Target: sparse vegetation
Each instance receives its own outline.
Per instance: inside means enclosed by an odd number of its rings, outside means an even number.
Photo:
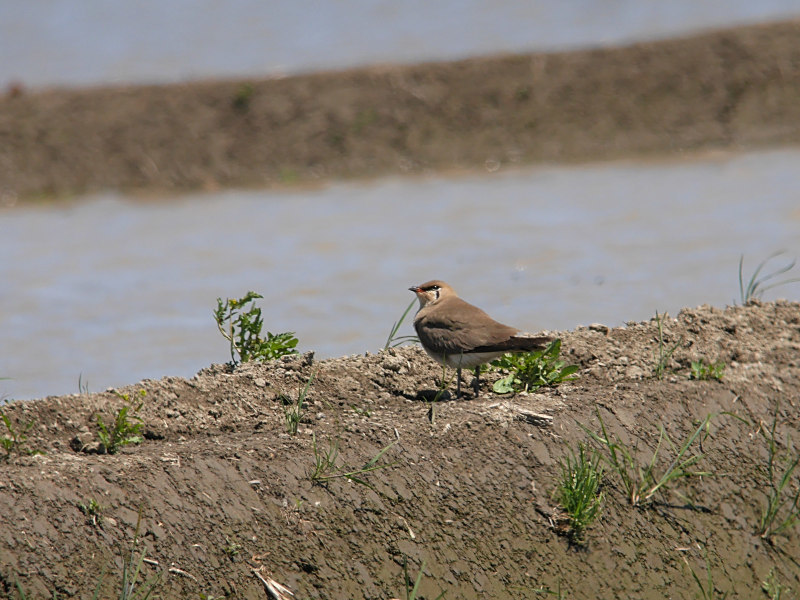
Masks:
[[[600,489],[603,476],[603,469],[600,463],[601,458],[597,451],[587,449],[583,443],[579,443],[577,453],[570,449],[569,454],[560,461],[561,477],[557,490],[560,504],[568,519],[568,529],[566,533],[572,542],[579,544],[583,543],[586,528],[599,516],[604,497]]]
[[[217,298],[217,308],[214,312],[214,317],[220,332],[229,343],[232,362],[265,361],[274,359],[289,354],[296,354],[298,341],[293,332],[274,334],[267,332],[267,339],[261,337],[263,325],[262,310],[255,305],[255,300],[263,297],[249,290],[244,297],[237,299],[227,299],[223,302],[221,298]],[[236,355],[240,356],[238,361]]]
[[[312,446],[314,458],[314,465],[309,475],[312,481],[322,481],[327,476],[336,471],[336,462],[339,452],[339,440],[329,440],[328,449],[324,452],[317,444],[316,435],[312,432]]]
[[[683,557],[684,562],[689,570],[699,590],[699,598],[702,600],[713,600],[717,598],[725,599],[728,595],[728,591],[721,595],[717,594],[710,562],[707,549],[704,548],[705,568],[706,572],[703,580],[691,566],[687,558]]]
[[[771,289],[791,283],[796,282],[800,282],[800,278],[790,278],[765,285],[770,281],[783,274],[793,269],[796,264],[796,259],[770,273],[759,277],[763,269],[770,260],[784,254],[782,250],[770,255],[760,263],[746,285],[744,284],[743,267],[744,255],[740,255],[739,266],[739,275],[740,297],[742,304],[746,304],[753,299],[761,299],[763,293]]]
[[[413,582],[409,576],[408,571],[407,557],[404,556],[403,563],[403,573],[405,588],[405,600],[418,600],[419,587],[423,576],[426,563],[423,561],[418,572],[417,576]],[[441,591],[439,595],[433,600],[442,600],[445,596],[445,591]]]
[[[116,393],[125,403],[118,411],[112,424],[106,424],[100,414],[96,416],[98,428],[98,437],[107,454],[114,454],[125,445],[142,443],[141,430],[143,426],[143,421],[137,414],[143,405],[143,397],[147,394],[146,390],[142,389],[137,394],[139,398],[131,398],[129,394]]]
[[[232,99],[232,105],[237,111],[245,112],[249,109],[251,100],[255,91],[253,85],[250,83],[244,83],[239,86]]]
[[[769,429],[765,429],[762,424],[759,430],[767,445],[768,456],[766,472],[767,486],[766,492],[767,500],[762,512],[759,523],[759,533],[762,538],[770,539],[775,535],[785,532],[800,522],[800,482],[796,483],[793,492],[790,485],[796,469],[800,461],[800,453],[794,449],[791,439],[787,435],[786,448],[784,452],[780,453],[776,436],[776,428],[778,423],[779,405],[776,405],[773,421]]]
[[[304,404],[310,387],[314,379],[315,375],[311,374],[303,389],[298,391],[298,396],[296,402],[284,395],[280,396],[284,404],[284,410],[287,433],[294,435],[297,433],[298,427],[303,415]]]
[[[768,575],[762,583],[762,590],[770,600],[782,600],[785,594],[789,595],[792,591],[791,589],[781,583],[778,578],[773,567],[770,571]]]
[[[569,365],[559,358],[561,346],[561,339],[556,339],[543,350],[526,353],[508,354],[490,363],[494,368],[507,373],[504,377],[496,381],[493,386],[494,393],[503,394],[513,392],[526,392],[544,386],[555,386],[563,382],[578,379],[575,375],[580,368],[576,365]]]
[[[413,335],[397,336],[397,333],[402,324],[413,307],[418,302],[415,298],[409,304],[401,316],[399,320],[394,323],[387,338],[384,348],[396,347],[408,342],[415,343],[419,343],[418,337]]]
[[[242,549],[242,545],[230,540],[226,535],[226,544],[223,548],[223,552],[231,559],[240,553]]]
[[[84,380],[81,373],[79,373],[78,384],[78,388],[79,392],[78,393],[82,395],[89,395],[89,386],[88,379]]]
[[[91,519],[92,524],[96,526],[101,521],[103,508],[94,498],[90,498],[86,503],[79,503],[78,508],[83,514]]]
[[[556,590],[552,590],[549,586],[541,586],[532,590],[536,594],[549,596],[553,596],[557,598],[557,600],[563,600],[567,598],[566,590],[562,589],[561,581],[559,580]]]
[[[656,379],[662,379],[667,369],[668,364],[677,348],[683,343],[683,337],[679,338],[677,342],[670,346],[666,344],[664,337],[663,326],[666,313],[661,315],[656,311],[655,319],[657,324],[658,344],[656,352],[654,356],[655,364],[653,374]]]
[[[678,480],[691,477],[712,475],[707,472],[692,469],[704,456],[702,452],[689,452],[696,439],[704,440],[708,433],[710,422],[714,415],[709,414],[679,448],[673,444],[662,425],[659,426],[659,438],[655,449],[649,462],[644,465],[638,463],[634,456],[634,452],[623,442],[610,436],[598,410],[597,415],[601,429],[600,434],[594,432],[583,425],[579,425],[599,446],[604,453],[603,458],[612,471],[618,475],[628,501],[634,506],[643,506],[649,504],[657,492],[663,492]],[[659,473],[656,463],[664,440],[675,454],[668,466]]]
[[[123,556],[123,567],[120,600],[147,600],[155,591],[163,575],[163,571],[158,572],[139,585],[139,578],[146,554],[144,549],[137,553],[137,546],[139,542],[143,509],[140,505],[134,535],[129,553]]]
[[[691,361],[691,370],[689,378],[695,380],[709,380],[711,379],[722,380],[725,368],[725,363],[721,361],[713,362],[705,362],[705,360]]]
[[[8,461],[13,453],[31,455],[40,454],[41,451],[25,448],[28,438],[27,434],[36,422],[32,420],[20,428],[12,423],[11,419],[2,411],[0,411],[0,418],[5,428],[6,433],[0,436],[0,447],[5,453],[4,459]]]
[[[453,380],[456,376],[457,371],[453,369],[451,376],[447,378],[447,369],[446,365],[442,365],[442,373],[439,384],[439,388],[434,396],[428,403],[428,420],[434,427],[436,423],[436,408],[438,403],[447,391]]]
[[[314,465],[310,473],[312,481],[319,483],[338,478],[344,478],[367,487],[372,487],[364,478],[368,473],[392,466],[396,463],[377,463],[382,457],[396,442],[392,442],[383,448],[360,468],[342,468],[337,466],[336,462],[339,455],[339,440],[329,442],[328,450],[324,451],[318,448],[315,434],[312,433],[312,439],[314,459]]]

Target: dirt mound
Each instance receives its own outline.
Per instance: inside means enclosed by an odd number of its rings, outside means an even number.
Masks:
[[[17,580],[29,598],[91,597],[99,581],[103,597],[118,596],[123,568],[141,511],[138,553],[145,551],[144,578],[162,572],[157,598],[270,598],[259,575],[289,587],[297,598],[404,598],[405,572],[413,579],[424,564],[419,597],[476,598],[534,598],[544,586],[573,598],[694,597],[710,572],[716,592],[756,599],[767,578],[800,592],[800,537],[796,526],[765,540],[756,532],[769,489],[767,445],[762,434],[777,414],[776,436],[781,454],[788,435],[797,438],[800,379],[800,303],[778,302],[720,309],[703,306],[664,320],[664,344],[677,347],[662,380],[651,377],[659,343],[655,321],[610,329],[599,324],[562,333],[564,356],[581,367],[578,381],[513,397],[493,395],[488,373],[479,399],[430,401],[442,371],[417,348],[406,347],[377,354],[316,361],[310,353],[268,363],[208,367],[191,379],[165,378],[98,394],[64,396],[10,404],[2,409],[16,427],[33,422],[25,448],[42,450],[41,455],[12,454],[0,472],[0,592],[15,597]],[[603,485],[605,500],[601,517],[587,532],[585,546],[575,546],[554,530],[559,460],[589,437],[579,424],[599,432],[598,416],[644,465],[657,447],[660,425],[679,444],[711,413],[698,467],[712,475],[677,482],[643,509],[630,506],[618,478],[607,469]],[[96,414],[109,422],[123,404],[121,393],[141,399],[146,441],[111,455],[86,454],[80,448],[97,439]],[[312,482],[316,454],[338,448],[337,467],[362,467],[388,446],[375,463],[390,466],[358,475],[364,484],[340,477]],[[726,363],[723,380],[689,380],[690,362],[701,358]],[[286,402],[296,400],[311,378],[304,415],[295,436],[286,432]],[[676,452],[664,441],[656,466],[664,468]]]
[[[635,157],[717,148],[744,148],[800,143],[800,21],[739,28],[621,48],[483,58],[446,63],[367,68],[278,79],[205,82],[186,84],[33,92],[13,87],[0,101],[0,205],[27,199],[111,189],[158,191],[252,185],[282,185],[331,178],[421,173],[434,169],[497,169],[514,164]]]

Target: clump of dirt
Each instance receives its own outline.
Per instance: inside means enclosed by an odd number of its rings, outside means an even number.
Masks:
[[[114,189],[156,192],[236,186],[290,185],[323,179],[417,173],[435,170],[496,170],[511,165],[660,155],[719,148],[741,149],[800,142],[800,21],[728,29],[680,39],[637,44],[628,47],[472,59],[448,63],[375,67],[274,79],[202,82],[185,84],[28,92],[16,87],[0,98],[0,205],[22,200]]]
[[[798,438],[800,377],[800,304],[783,301],[722,309],[703,306],[664,320],[664,342],[675,349],[661,381],[652,376],[659,345],[656,322],[630,323],[621,329],[595,325],[561,333],[564,358],[580,366],[579,380],[530,394],[502,397],[491,393],[492,372],[485,375],[480,397],[430,402],[442,371],[416,346],[372,354],[317,361],[308,353],[263,364],[211,365],[189,380],[170,377],[92,395],[72,395],[10,404],[2,409],[17,429],[32,421],[24,448],[44,451],[37,456],[14,452],[0,470],[0,593],[13,597],[18,585],[31,597],[90,597],[100,581],[101,597],[118,596],[124,557],[129,556],[141,512],[136,556],[144,551],[143,578],[161,573],[156,597],[271,598],[261,578],[285,585],[299,598],[403,598],[406,575],[413,579],[424,564],[419,598],[531,598],[541,596],[537,589],[562,590],[567,597],[691,597],[701,592],[691,570],[706,584],[708,567],[716,593],[730,592],[731,597],[757,598],[767,577],[800,592],[800,538],[796,526],[766,540],[756,531],[769,488],[767,447],[762,432],[774,422],[781,455],[789,437]],[[554,492],[562,458],[599,427],[598,415],[612,434],[630,446],[642,465],[653,457],[661,426],[678,445],[712,414],[697,468],[711,474],[675,483],[645,508],[631,507],[615,474],[607,470],[603,482],[605,501],[600,519],[588,529],[585,546],[577,546],[556,532]],[[109,422],[122,406],[124,394],[145,399],[141,411],[146,439],[113,455],[86,454],[79,449],[97,436],[96,415]],[[338,449],[337,470],[362,467],[377,456],[383,468],[358,475],[363,484],[343,477],[311,481],[316,454]],[[689,380],[690,362],[701,359],[726,363],[722,380]],[[297,434],[288,434],[285,411],[312,378]],[[656,467],[664,469],[676,451],[663,441]]]

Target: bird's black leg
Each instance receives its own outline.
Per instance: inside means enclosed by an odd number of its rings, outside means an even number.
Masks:
[[[461,397],[460,387],[461,385],[461,367],[457,367],[457,392],[456,397],[459,398]]]
[[[474,394],[477,399],[480,389],[480,379],[481,366],[479,365],[475,367],[475,378],[473,384],[474,390]]]

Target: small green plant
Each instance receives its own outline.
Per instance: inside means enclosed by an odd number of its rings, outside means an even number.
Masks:
[[[93,525],[97,525],[103,516],[101,515],[103,508],[94,498],[90,498],[86,503],[79,503],[78,508],[83,514],[91,519]]]
[[[432,399],[428,403],[428,411],[427,416],[432,426],[435,426],[436,422],[436,408],[438,403],[447,391],[456,375],[457,371],[453,370],[449,378],[447,376],[447,368],[445,364],[443,364],[439,387]]]
[[[692,469],[705,455],[701,452],[690,453],[690,448],[699,437],[701,442],[708,436],[710,422],[714,415],[710,413],[679,448],[672,443],[663,426],[659,424],[659,439],[650,461],[645,465],[638,464],[630,448],[618,439],[612,439],[607,430],[598,410],[597,415],[601,429],[599,434],[592,431],[583,425],[579,425],[600,447],[604,453],[603,459],[613,472],[618,475],[629,502],[634,506],[644,506],[651,502],[656,493],[664,491],[676,481],[691,477],[712,475],[708,472]],[[675,454],[668,466],[659,474],[656,463],[662,446],[665,439]]]
[[[82,377],[82,373],[79,373],[78,383],[79,393],[81,395],[89,395],[89,386],[88,379],[84,380]]]
[[[585,529],[599,516],[604,496],[600,489],[603,476],[603,469],[600,463],[601,457],[597,451],[588,451],[583,443],[579,443],[577,453],[571,450],[567,456],[561,461],[561,477],[558,487],[559,501],[569,520],[569,527],[567,534],[571,541],[578,544],[583,542]]]
[[[322,481],[329,475],[337,471],[336,462],[339,452],[339,443],[338,439],[334,441],[329,440],[327,452],[318,447],[315,434],[312,431],[312,446],[314,458],[314,465],[310,473],[310,477],[312,481]]]
[[[281,396],[285,405],[284,409],[287,432],[291,435],[296,435],[298,427],[303,415],[304,404],[309,388],[312,383],[315,376],[312,374],[306,383],[303,389],[298,391],[297,401],[293,401],[288,397],[284,395]]]
[[[800,461],[800,454],[793,447],[791,439],[787,437],[786,450],[781,455],[776,439],[776,429],[778,421],[779,404],[777,403],[772,423],[769,429],[760,428],[760,432],[767,445],[768,456],[766,474],[767,479],[766,504],[763,508],[759,524],[759,533],[763,539],[769,539],[795,526],[800,520],[800,485],[796,484],[794,493],[789,487],[794,473]]]
[[[707,549],[703,548],[706,574],[704,581],[691,566],[684,555],[683,559],[686,565],[689,569],[694,580],[699,590],[699,597],[702,600],[713,600],[717,598],[725,599],[728,595],[728,591],[719,596],[716,592],[712,571]]]
[[[413,583],[408,573],[407,557],[404,556],[403,565],[403,573],[405,588],[405,596],[406,600],[417,600],[419,587],[424,573],[425,565],[425,561],[422,562],[420,569]],[[433,600],[442,600],[445,596],[445,591],[443,591]]]
[[[360,416],[369,418],[372,414],[372,410],[368,409],[354,405],[351,405],[351,408],[356,414]]]
[[[244,83],[239,86],[232,99],[232,106],[237,110],[244,112],[248,110],[250,105],[251,100],[254,93],[254,86],[250,83]]]
[[[552,590],[549,586],[541,586],[532,590],[536,594],[551,596],[555,596],[559,600],[563,600],[567,598],[566,590],[562,590],[561,581],[559,580],[556,590]]]
[[[27,434],[35,424],[35,421],[31,420],[20,429],[12,423],[11,419],[2,411],[0,411],[0,419],[4,425],[6,433],[0,436],[0,446],[5,452],[4,460],[9,460],[13,453],[30,455],[41,454],[41,451],[24,448],[28,438]]]
[[[367,127],[375,122],[378,116],[376,111],[371,108],[359,111],[352,125],[352,131],[357,134],[359,134]]]
[[[766,578],[762,583],[762,591],[772,600],[782,600],[784,593],[791,594],[792,590],[780,583],[773,567]]]
[[[299,174],[296,170],[289,167],[281,167],[278,173],[278,177],[279,181],[283,184],[290,184],[297,183],[300,178]]]
[[[242,546],[236,542],[232,541],[226,536],[226,544],[223,548],[223,552],[229,557],[232,558],[239,554],[242,550]]]
[[[134,535],[129,553],[123,557],[123,567],[120,600],[147,600],[155,591],[163,575],[163,571],[155,574],[138,587],[138,581],[145,556],[144,550],[137,554],[137,547],[141,525],[143,508],[140,506]]]
[[[143,405],[143,397],[147,394],[146,390],[142,389],[138,391],[139,400],[131,399],[130,394],[115,393],[124,401],[124,405],[119,409],[112,424],[106,424],[101,416],[97,414],[98,436],[107,454],[114,454],[125,445],[142,443],[141,430],[143,426],[143,421],[137,414]]]
[[[416,299],[413,299],[403,313],[399,320],[394,323],[391,329],[384,348],[385,350],[391,347],[396,347],[408,342],[415,343],[419,343],[418,337],[413,335],[397,336],[398,331],[410,311],[417,301]]]
[[[784,266],[759,278],[760,273],[769,261],[783,254],[783,251],[779,251],[772,254],[760,263],[746,285],[744,284],[743,269],[744,254],[740,256],[739,265],[739,275],[740,297],[742,304],[746,304],[752,299],[760,299],[765,291],[794,282],[799,282],[800,278],[791,278],[765,285],[769,281],[793,269],[796,263],[796,258]]]
[[[654,355],[655,362],[654,373],[655,378],[661,380],[666,372],[667,366],[672,356],[677,349],[683,342],[683,337],[679,338],[677,342],[670,346],[667,345],[664,339],[663,326],[666,313],[660,315],[656,310],[655,321],[656,319],[658,338],[658,345],[656,353]]]
[[[708,363],[701,359],[700,361],[691,361],[691,370],[689,378],[695,380],[709,380],[711,379],[722,380],[725,368],[725,362],[719,361],[712,363],[708,362]]]
[[[580,369],[577,365],[566,365],[565,361],[559,359],[561,344],[561,339],[556,339],[548,345],[545,349],[528,353],[508,354],[490,363],[495,369],[508,372],[506,376],[496,381],[493,386],[494,393],[503,394],[513,392],[526,392],[542,386],[555,386],[563,382],[578,379],[574,374]]]
[[[339,440],[329,442],[328,450],[324,451],[318,448],[315,436],[312,432],[312,443],[314,458],[314,465],[310,473],[310,477],[313,482],[321,483],[338,478],[344,478],[367,487],[373,488],[363,477],[369,473],[377,470],[393,466],[395,462],[378,464],[381,457],[397,442],[392,442],[383,448],[360,468],[341,468],[336,465],[336,461],[339,455]]]
[[[229,343],[232,362],[237,363],[235,354],[239,355],[239,362],[272,360],[288,354],[296,354],[298,341],[293,332],[274,334],[267,332],[267,339],[261,337],[263,322],[261,309],[255,306],[255,300],[264,297],[249,290],[244,297],[237,299],[226,299],[224,303],[221,298],[217,298],[217,308],[214,312],[214,317],[220,332]]]

